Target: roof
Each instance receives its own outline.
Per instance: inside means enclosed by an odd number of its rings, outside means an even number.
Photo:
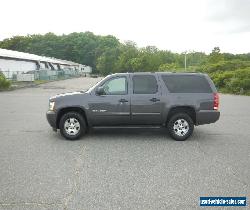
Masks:
[[[80,65],[80,64],[72,62],[73,61],[68,61],[54,58],[42,56],[37,56],[39,55],[32,54],[16,51],[11,50],[3,49],[0,48],[0,57],[10,58],[23,60],[40,61],[54,63],[58,64],[71,65]]]
[[[176,72],[172,71],[174,72],[135,72],[119,73],[115,73],[110,75],[121,75],[132,74],[136,75],[145,74],[149,75],[147,74],[153,74],[168,75],[205,75],[204,73],[196,72],[184,72],[186,71],[180,72]]]

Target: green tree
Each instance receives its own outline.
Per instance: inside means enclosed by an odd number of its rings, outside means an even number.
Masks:
[[[119,54],[119,49],[114,48],[113,50],[112,48],[102,54],[97,60],[97,66],[96,64],[97,70],[98,72],[104,75],[111,74],[109,73],[114,73],[118,72],[116,66],[117,65],[116,62],[118,58]]]
[[[116,62],[116,66],[119,70],[119,72],[129,72],[133,70],[134,66],[133,65],[133,61],[131,61],[135,58],[137,58],[139,53],[137,47],[135,43],[130,41],[126,41],[125,43],[120,45],[119,49],[120,53],[118,58]]]
[[[36,34],[24,36],[16,36],[0,41],[0,48],[25,52],[68,60],[91,66],[95,72],[105,75],[116,72],[147,71],[183,71],[184,67],[184,54],[180,54],[165,50],[160,50],[154,46],[149,46],[142,48],[138,48],[135,42],[129,41],[122,43],[115,37],[110,35],[104,36],[96,35],[91,32],[82,32],[80,33],[73,33],[66,35],[56,35],[52,33],[48,33],[44,35]],[[188,71],[194,71],[208,73],[220,90],[233,93],[239,93],[250,94],[249,85],[250,73],[250,53],[244,54],[221,53],[220,48],[216,46],[209,55],[201,52],[188,52],[186,56],[187,60]]]
[[[220,48],[218,47],[214,47],[214,48],[210,54],[208,59],[209,63],[216,63],[224,60],[224,58],[223,54],[220,53]]]
[[[161,71],[168,71],[172,72],[177,71],[177,65],[174,63],[172,63],[170,64],[167,63],[165,64],[160,65],[158,70]]]

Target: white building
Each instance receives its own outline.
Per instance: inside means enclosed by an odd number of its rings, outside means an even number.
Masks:
[[[60,70],[64,70],[73,74],[75,73],[82,74],[90,73],[92,72],[92,68],[91,67],[76,63],[69,61],[52,58],[26,53],[15,51],[3,49],[0,48],[0,70],[6,77],[7,78],[11,79],[12,78],[14,74],[19,74],[43,70],[49,70],[53,71]]]

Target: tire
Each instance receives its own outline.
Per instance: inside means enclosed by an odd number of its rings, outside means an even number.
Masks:
[[[194,124],[192,118],[186,113],[175,113],[170,119],[167,125],[168,130],[170,135],[174,140],[179,141],[184,141],[192,135],[194,128]]]
[[[87,128],[85,120],[82,115],[76,112],[67,112],[69,113],[65,113],[61,118],[59,124],[60,132],[63,137],[68,140],[75,140],[79,139],[82,135],[86,133]]]

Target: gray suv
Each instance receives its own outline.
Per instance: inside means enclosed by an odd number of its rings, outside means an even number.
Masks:
[[[80,138],[90,127],[105,127],[112,126],[123,127],[127,126],[144,127],[160,126],[167,127],[170,136],[174,139],[180,141],[186,140],[193,132],[194,125],[199,125],[213,123],[219,119],[220,113],[218,110],[219,103],[219,99],[217,91],[212,81],[206,74],[194,73],[121,73],[109,75],[88,90],[70,93],[60,94],[50,98],[49,103],[49,110],[47,113],[47,120],[55,132],[59,128],[61,133],[66,139],[73,140]]]

